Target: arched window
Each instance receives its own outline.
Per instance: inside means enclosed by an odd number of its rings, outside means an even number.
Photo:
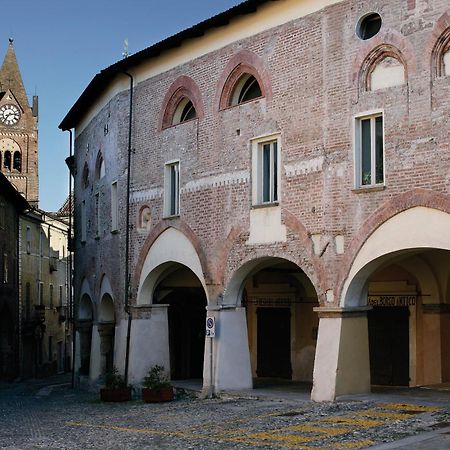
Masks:
[[[6,151],[4,154],[4,168],[10,171],[11,171],[11,153],[10,151]]]
[[[246,73],[239,78],[233,90],[233,93],[230,98],[230,102],[229,106],[233,106],[255,99],[262,97],[262,92],[258,82],[254,76],[250,74]]]
[[[82,184],[83,188],[87,188],[89,185],[89,169],[87,164],[86,162],[83,169],[82,180]]]
[[[194,80],[184,75],[177,78],[172,84],[167,91],[163,101],[159,125],[160,131],[175,125],[197,119],[202,119],[204,114],[200,91]]]
[[[100,151],[97,156],[96,169],[96,179],[100,179],[104,177],[105,175],[105,165],[103,157],[101,151]]]
[[[197,114],[194,106],[192,102],[189,98],[185,97],[179,103],[175,111],[173,118],[172,124],[174,125],[185,122],[189,120],[197,118]]]
[[[20,152],[16,151],[15,153],[14,151],[13,164],[13,169],[18,171],[19,172],[23,171],[22,170],[22,157]]]

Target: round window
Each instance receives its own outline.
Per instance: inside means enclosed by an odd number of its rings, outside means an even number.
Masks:
[[[367,40],[371,38],[377,34],[381,28],[382,22],[381,16],[377,13],[371,13],[364,16],[359,20],[356,31],[358,37],[363,40]]]

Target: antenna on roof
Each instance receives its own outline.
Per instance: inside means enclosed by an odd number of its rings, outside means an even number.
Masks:
[[[123,58],[127,58],[129,55],[129,51],[128,38],[125,38],[124,43],[124,50],[122,54]]]

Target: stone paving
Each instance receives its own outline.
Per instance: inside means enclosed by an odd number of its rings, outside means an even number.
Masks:
[[[0,448],[5,449],[208,449],[261,449],[276,448],[299,449],[359,449],[397,440],[450,426],[450,391],[433,395],[421,392],[417,395],[359,396],[335,403],[313,403],[295,396],[283,396],[276,393],[259,398],[231,396],[202,400],[180,392],[176,401],[163,404],[145,404],[138,400],[117,404],[101,403],[96,395],[73,390],[62,380],[54,379],[52,384],[37,381],[0,386]],[[439,448],[422,446],[428,444],[415,441],[417,445],[407,444],[409,448]]]

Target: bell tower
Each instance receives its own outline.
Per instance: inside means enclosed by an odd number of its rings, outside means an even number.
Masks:
[[[33,97],[33,102],[30,107],[14,51],[13,40],[9,38],[9,44],[0,72],[0,170],[25,198],[34,206],[38,206],[39,197],[38,182],[38,101],[37,96]]]

